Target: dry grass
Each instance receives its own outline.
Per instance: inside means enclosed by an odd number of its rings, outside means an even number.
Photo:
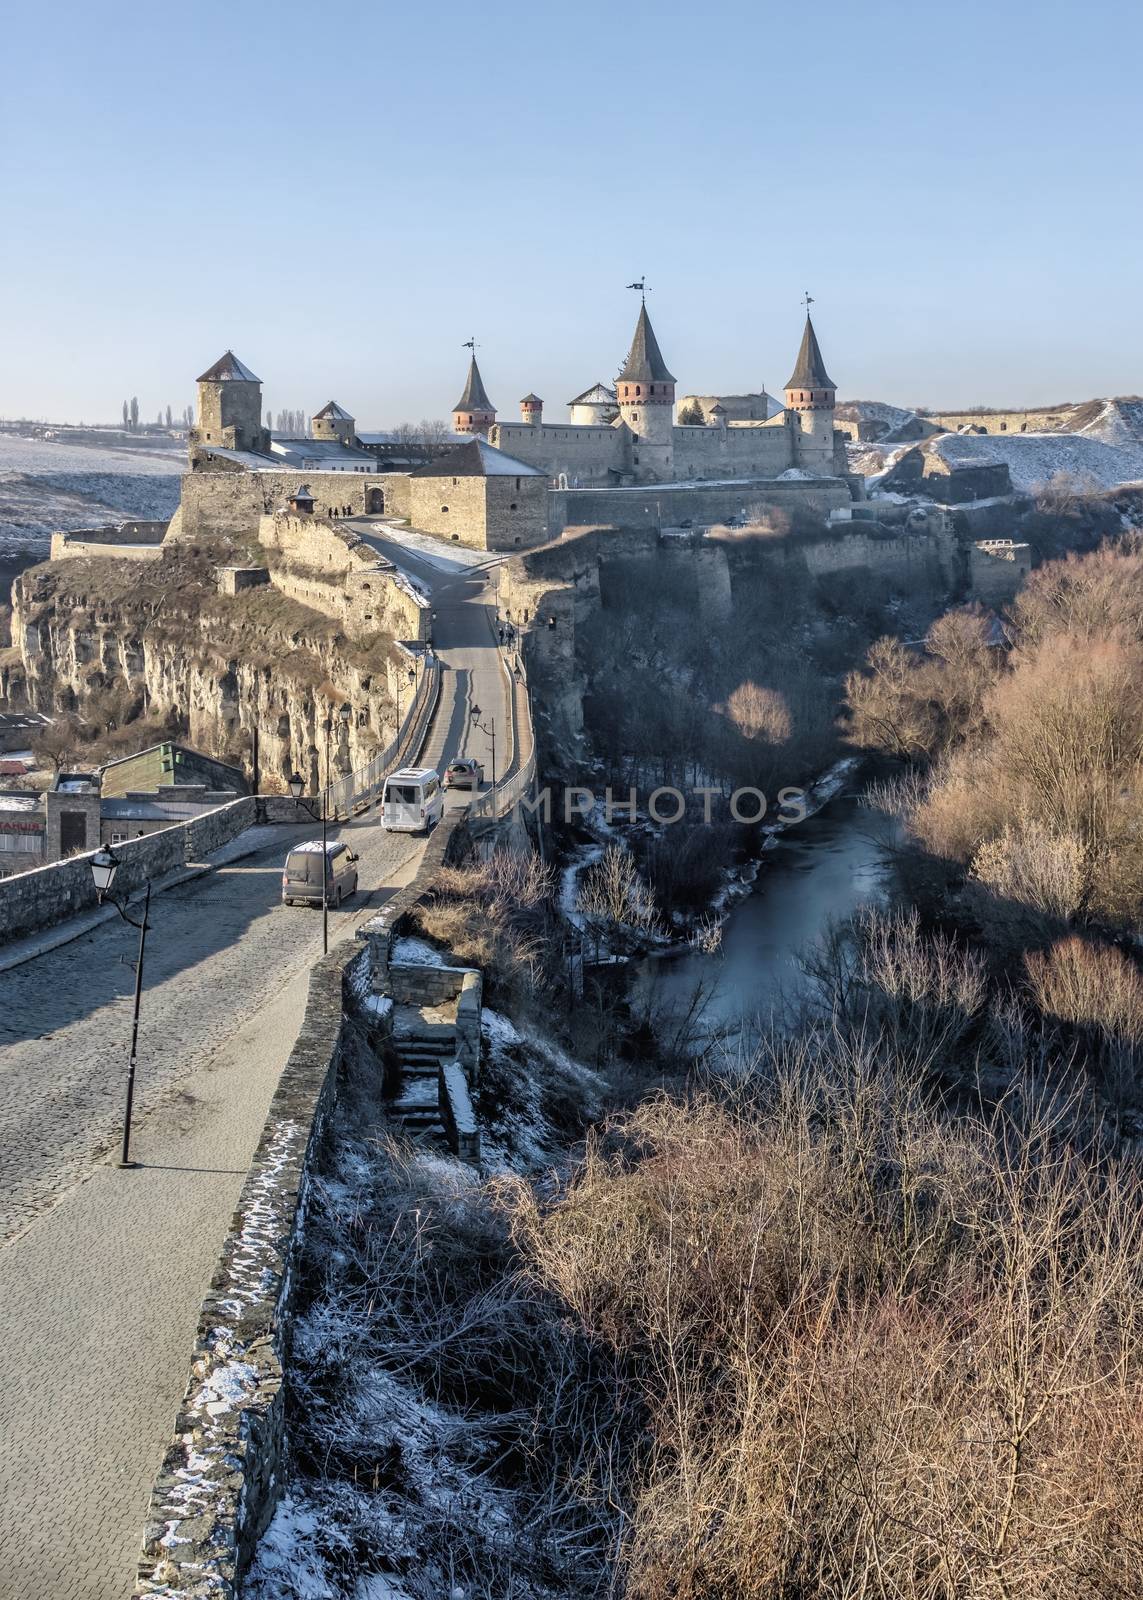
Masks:
[[[1131,1595],[1143,1555],[1140,1299],[1143,1288],[1143,1212],[1137,1175],[1069,1150],[1050,1119],[1000,1115],[990,1129],[941,1118],[861,1052],[832,1040],[823,1049],[777,1049],[764,1064],[766,1084],[729,1106],[710,1096],[647,1102],[596,1141],[555,1205],[518,1191],[515,1233],[536,1274],[604,1345],[633,1365],[651,1421],[651,1457],[632,1491],[622,1566],[628,1596],[966,1600]]]
[[[538,857],[497,848],[486,858],[438,871],[431,900],[414,913],[417,925],[427,936],[450,950],[457,961],[482,967],[489,1001],[513,999],[521,1004],[550,991],[557,954],[555,949],[554,876]]]

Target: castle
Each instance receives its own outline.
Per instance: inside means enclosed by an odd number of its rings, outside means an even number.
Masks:
[[[679,425],[675,420],[676,381],[664,359],[643,300],[630,349],[612,390],[601,382],[569,403],[571,421],[552,424],[543,422],[543,401],[532,392],[522,398],[520,423],[498,422],[473,354],[465,388],[452,414],[455,432],[483,434],[493,446],[544,473],[556,488],[569,489],[710,481],[714,479],[776,477],[791,470],[824,477],[847,472],[842,447],[834,433],[835,386],[827,372],[811,318],[808,314],[795,366],[785,390],[785,408],[769,416],[768,396],[689,397],[707,419],[700,425]]]
[[[808,311],[794,370],[785,388],[785,406],[772,414],[768,395],[691,397],[704,423],[675,423],[676,381],[662,354],[643,299],[630,348],[613,388],[599,382],[571,401],[569,422],[545,423],[541,398],[530,392],[521,402],[521,422],[499,422],[473,352],[464,389],[453,410],[453,435],[418,447],[398,434],[358,433],[354,416],[332,400],[313,416],[311,439],[275,439],[264,424],[260,380],[230,350],[198,378],[198,415],[189,437],[190,467],[169,536],[188,538],[247,531],[304,487],[304,500],[321,516],[393,515],[426,532],[480,548],[505,549],[541,544],[570,523],[692,523],[726,520],[753,505],[807,505],[822,515],[849,503],[856,492],[847,474],[843,438],[834,428],[835,394]]]

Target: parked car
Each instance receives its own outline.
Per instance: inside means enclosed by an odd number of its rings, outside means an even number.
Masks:
[[[388,831],[429,832],[438,823],[443,813],[443,798],[439,775],[435,769],[419,769],[407,768],[391,774],[385,781],[381,809],[381,824]]]
[[[284,905],[304,904],[320,906],[323,902],[322,864],[323,850],[322,840],[305,841],[291,849],[284,865],[282,884],[282,901]],[[343,841],[329,841],[325,847],[325,896],[327,905],[337,907],[358,889],[357,856]]]
[[[480,762],[472,758],[457,758],[449,763],[445,770],[443,781],[443,788],[468,788],[478,791],[484,782],[484,769]]]

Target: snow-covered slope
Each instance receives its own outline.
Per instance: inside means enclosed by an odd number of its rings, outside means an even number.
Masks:
[[[835,414],[839,420],[862,421],[884,421],[890,430],[898,427],[914,415],[912,411],[883,402],[863,400],[841,402],[837,405]]]
[[[0,549],[30,549],[47,554],[52,531],[104,525],[127,519],[159,520],[171,517],[178,504],[181,478],[186,465],[184,452],[132,451],[74,446],[4,434],[0,436]]]
[[[1008,464],[1014,489],[1027,492],[1062,472],[1098,489],[1109,489],[1123,483],[1143,480],[1143,442],[1107,443],[1101,438],[1077,433],[1029,434],[1017,435],[942,435],[932,441],[931,448],[952,465],[975,465],[1002,460]]]
[[[1073,420],[1073,431],[1085,437],[1093,438],[1117,447],[1130,447],[1143,445],[1143,399],[1136,397],[1121,398],[1090,402]]]

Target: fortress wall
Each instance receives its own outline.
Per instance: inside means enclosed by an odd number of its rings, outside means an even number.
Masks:
[[[968,426],[988,434],[1055,431],[1067,430],[1073,407],[1065,407],[1052,410],[981,412],[963,412],[931,413],[924,419],[941,429],[953,432]]]
[[[969,552],[969,578],[972,595],[986,604],[994,607],[1010,601],[1018,591],[1031,569],[1031,548],[1028,544],[1009,540],[985,540],[971,545]]]
[[[740,482],[693,485],[652,484],[635,488],[591,489],[549,492],[549,524],[554,533],[570,525],[593,526],[607,524],[624,529],[670,527],[689,520],[697,525],[712,525],[736,518],[756,507],[793,509],[800,506],[822,515],[852,504],[849,486],[843,479],[833,477],[781,480],[744,477]]]
[[[780,426],[758,427],[701,428],[696,426],[674,428],[674,473],[678,479],[743,476],[765,477],[778,474],[794,464],[792,440],[788,429]]]
[[[282,561],[271,568],[271,582],[281,592],[342,624],[351,637],[359,639],[378,632],[403,640],[425,640],[428,636],[429,604],[395,575],[379,566],[376,554],[351,531],[314,517],[287,513],[260,518],[259,543],[278,553]]]
[[[523,424],[499,423],[491,431],[490,440],[497,448],[554,478],[565,472],[571,481],[608,483],[610,472],[622,470],[625,460],[625,431],[609,426],[545,425],[539,428]]]
[[[532,476],[493,475],[486,478],[473,476],[413,478],[410,483],[409,519],[416,529],[474,548],[491,550],[535,546],[548,539],[548,503],[544,479]]]
[[[380,475],[329,472],[304,474],[293,471],[239,471],[233,472],[191,472],[182,477],[181,517],[173,520],[167,537],[187,540],[256,532],[260,517],[284,505],[288,495],[305,482],[314,496],[315,514],[326,517],[348,505],[351,514],[360,515],[368,509],[368,490],[386,487],[386,478]]]
[[[951,587],[959,577],[959,547],[955,536],[948,532],[908,534],[888,538],[862,532],[854,532],[832,541],[784,540],[784,553],[803,560],[809,572],[815,576],[863,567],[878,575],[906,582],[931,570],[939,572],[941,579]]]
[[[484,478],[474,477],[410,479],[409,519],[416,529],[478,549],[487,549]]]
[[[386,473],[374,482],[374,487],[381,487],[384,498],[384,509],[386,514],[401,517],[408,517],[410,513],[411,495],[410,475],[406,473]]]
[[[201,861],[203,856],[229,841],[256,821],[255,800],[250,796],[223,805],[188,822],[172,824],[140,838],[128,840],[116,848],[122,862],[116,881],[117,891],[133,895],[149,880]],[[0,880],[0,941],[49,926],[97,904],[97,896],[91,871],[92,850]]]

